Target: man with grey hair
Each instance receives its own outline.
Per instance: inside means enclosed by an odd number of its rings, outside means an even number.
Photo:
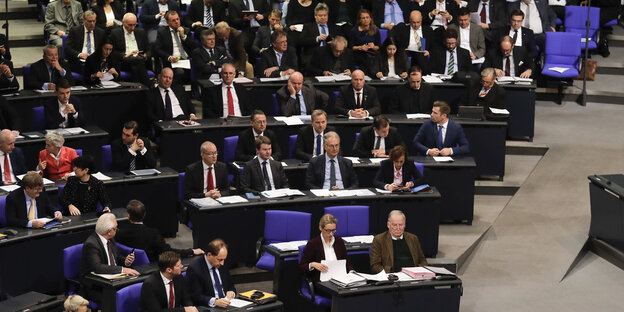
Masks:
[[[216,198],[229,195],[230,189],[227,167],[224,163],[217,161],[218,152],[215,144],[209,141],[205,141],[200,148],[200,154],[201,160],[193,163],[187,166],[184,181],[184,199],[209,197]]]
[[[304,50],[302,57],[303,64],[308,64],[314,51],[318,48],[328,45],[337,35],[341,35],[342,33],[338,27],[333,24],[328,23],[329,9],[325,3],[318,3],[314,9],[314,15],[315,21],[313,22],[304,24],[299,41]]]
[[[353,167],[351,160],[342,157],[338,155],[340,150],[340,137],[335,131],[330,131],[325,133],[323,137],[325,154],[311,158],[306,171],[306,184],[311,189],[328,189],[332,190],[345,189],[353,189],[358,187],[358,179]]]
[[[336,74],[345,74],[350,76],[355,67],[354,59],[352,49],[348,47],[348,40],[344,37],[339,35],[334,37],[330,44],[317,48],[312,55],[307,69],[309,74],[315,76],[330,76]]]
[[[130,267],[134,260],[134,252],[124,257],[119,252],[115,243],[114,238],[116,234],[118,225],[115,215],[111,213],[104,213],[98,218],[94,232],[85,241],[82,250],[80,269],[81,284],[84,287],[86,296],[96,302],[100,303],[101,294],[101,290],[94,288],[88,280],[83,277],[92,272],[98,274],[115,274],[124,273],[133,276],[138,276],[139,272]]]
[[[59,49],[54,45],[50,44],[43,47],[43,58],[30,66],[30,71],[28,78],[25,82],[25,89],[55,90],[56,84],[61,78],[65,78],[71,83],[73,80],[69,65],[59,55]]]
[[[46,101],[44,105],[45,119],[45,129],[69,128],[82,126],[84,122],[81,114],[79,114],[80,106],[79,98],[71,96],[71,86],[66,79],[60,79],[57,84],[54,93],[57,97]]]
[[[52,217],[58,220],[62,220],[62,215],[60,211],[56,211],[54,207],[49,203],[47,194],[43,189],[43,178],[34,171],[29,171],[23,178],[21,184],[23,188],[19,188],[11,192],[6,198],[6,218],[8,226],[15,226],[31,228],[42,228],[47,222],[42,218]]]
[[[222,84],[213,86],[207,89],[203,96],[202,102],[204,118],[215,118],[231,116],[238,116],[240,117],[249,115],[252,111],[251,106],[251,99],[249,91],[242,85],[233,83],[236,76],[235,66],[230,63],[224,63],[221,67],[220,76],[222,80]]]
[[[86,60],[87,57],[98,50],[102,41],[106,36],[106,32],[102,29],[96,27],[96,12],[89,10],[83,14],[83,25],[77,25],[70,29],[65,46],[65,55],[71,67],[71,70],[77,72],[82,72],[82,65]]]
[[[132,73],[132,81],[137,81],[149,86],[149,80],[147,72],[147,68],[151,65],[151,57],[150,46],[148,42],[148,37],[145,30],[137,26],[137,17],[132,13],[127,13],[123,16],[122,23],[122,27],[115,27],[111,30],[110,39],[112,41],[114,52],[121,61],[121,71],[128,71]]]
[[[75,0],[60,0],[48,5],[45,15],[45,20],[44,31],[49,37],[49,42],[53,45],[57,46],[60,50],[62,46],[62,36],[66,34],[73,27],[81,24],[82,21],[83,9],[80,3]]]
[[[325,109],[328,103],[328,96],[325,92],[318,90],[313,86],[304,82],[303,75],[299,72],[295,72],[290,75],[286,86],[281,87],[276,93],[277,100],[281,112],[283,116],[300,115],[310,115],[313,110],[318,109]]]
[[[474,105],[484,107],[484,115],[489,119],[507,118],[499,114],[497,115],[492,112],[489,108],[506,109],[506,92],[504,88],[496,83],[496,68],[486,67],[481,72],[481,87],[471,88],[468,101],[474,103]]]
[[[22,174],[26,173],[26,166],[25,166],[23,153],[20,148],[15,146],[15,136],[14,132],[8,129],[0,130],[0,166],[2,185],[7,185],[16,183],[16,176]]]
[[[426,266],[427,262],[420,245],[418,237],[412,233],[405,232],[406,218],[403,212],[399,210],[394,210],[389,213],[387,223],[388,231],[375,236],[371,245],[370,256],[370,261],[371,273],[375,274],[384,271],[388,273],[401,271],[403,267]]]
[[[193,49],[191,61],[194,68],[197,79],[208,79],[212,75],[217,73],[223,64],[231,61],[226,54],[225,48],[220,46],[216,46],[216,32],[212,29],[203,29],[200,35],[201,41],[201,46],[194,50]]]

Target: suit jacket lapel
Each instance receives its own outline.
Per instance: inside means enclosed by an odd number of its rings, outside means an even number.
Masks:
[[[164,105],[165,105],[162,98],[159,87],[156,87],[153,92],[157,100],[158,106],[157,108],[158,116],[159,119],[164,120],[165,116],[165,112]]]

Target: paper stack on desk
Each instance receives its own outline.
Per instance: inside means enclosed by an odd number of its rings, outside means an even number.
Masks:
[[[281,188],[283,189],[278,189],[274,190],[266,191],[261,192],[261,195],[268,198],[275,198],[293,196],[304,196],[306,195],[299,190],[297,189]]]
[[[50,186],[54,185],[54,183],[53,181],[46,178],[43,178],[43,182],[44,186]],[[17,179],[22,180],[26,174],[24,174],[16,176]],[[71,174],[74,174],[74,172],[71,172]]]
[[[190,199],[190,203],[191,202],[199,207],[210,207],[219,206],[222,204],[220,203],[214,199],[209,197],[205,197],[203,198],[194,198]]]
[[[273,243],[269,245],[281,251],[297,251],[299,247],[299,246],[308,244],[306,240],[302,240],[298,241],[291,241],[287,242]]]
[[[343,275],[334,277],[330,279],[330,283],[331,282],[341,287],[354,287],[366,285],[366,278],[363,277],[356,273],[349,273]]]
[[[241,203],[248,202],[248,200],[238,195],[235,195],[231,196],[224,196],[216,199],[218,201],[223,204],[230,203]]]
[[[328,272],[321,272],[320,277],[320,282],[328,281],[333,278],[339,278],[341,276],[346,274],[346,259],[340,260],[330,260],[332,261],[325,260],[321,260],[321,264],[325,264],[328,268]]]
[[[371,244],[374,238],[374,235],[360,235],[356,236],[342,237],[344,241],[345,241],[348,243],[364,243]]]

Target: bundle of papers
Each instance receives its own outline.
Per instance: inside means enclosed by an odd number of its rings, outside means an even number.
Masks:
[[[345,242],[350,243],[362,243],[371,244],[374,238],[374,235],[360,235],[356,236],[342,237]]]
[[[51,132],[56,131],[63,135],[85,134],[87,134],[90,132],[80,127],[73,127],[71,128],[66,128],[52,129],[48,129],[47,128],[46,133],[50,133]]]
[[[302,120],[297,116],[292,116],[288,117],[282,116],[274,116],[274,118],[275,120],[283,122],[290,126],[291,125],[302,125],[304,124]]]
[[[251,79],[244,77],[237,77],[239,78],[234,78],[233,82],[239,84],[247,84],[255,82]]]
[[[43,182],[44,186],[47,186],[54,185],[54,182],[46,178],[43,178]],[[24,174],[16,176],[17,179],[22,180],[26,174]],[[72,174],[74,173],[72,172],[71,172]],[[19,187],[20,186],[16,187],[19,188]]]
[[[350,161],[354,164],[358,164],[360,163],[359,158],[360,157],[343,157],[346,159],[352,160]]]
[[[171,63],[171,67],[173,68],[177,68],[188,69],[190,70],[190,60],[186,59],[188,60],[178,60],[177,62],[173,63]]]
[[[308,244],[306,240],[302,240],[298,241],[291,241],[287,242],[273,243],[269,245],[281,251],[297,251],[299,247],[299,246]]]
[[[347,81],[351,79],[351,77],[343,73],[339,73],[341,74],[333,74],[329,76],[315,76],[316,80],[320,82],[332,82]]]
[[[276,77],[264,78],[260,78],[260,82],[275,82],[284,81],[289,79],[290,75],[286,75],[284,76]]]
[[[330,260],[332,261],[325,260],[321,260],[321,264],[326,265],[328,269],[327,272],[321,272],[320,277],[320,282],[328,281],[333,278],[339,278],[344,275],[347,274],[346,269],[346,259],[340,260]]]
[[[281,188],[283,189],[278,189],[274,190],[266,191],[261,192],[261,195],[268,198],[276,198],[292,196],[305,196],[305,194],[299,190],[297,189]]]
[[[435,277],[435,273],[423,267],[403,267],[401,272],[406,274],[412,278],[418,280],[427,279],[431,279]]]
[[[497,84],[507,84],[511,83],[522,84],[529,84],[533,83],[531,78],[526,78],[507,76],[501,76],[496,79]]]
[[[369,158],[369,160],[371,163],[378,164],[384,160],[388,158]]]
[[[142,169],[140,170],[133,170],[129,172],[131,173],[138,176],[155,175],[162,173],[159,170],[155,169]]]
[[[91,274],[109,280],[113,280],[126,278],[128,275],[124,273],[114,274],[98,274],[94,272],[91,272]]]
[[[105,181],[112,180],[112,178],[106,175],[101,172],[97,172],[97,173],[91,175],[101,181]],[[75,176],[75,173],[71,171],[70,176]],[[44,185],[46,179],[44,177]]]
[[[190,199],[190,203],[191,202],[197,206],[200,207],[210,207],[219,206],[222,204],[220,203],[214,199],[209,197],[205,197],[203,198],[194,198]]]
[[[0,190],[7,191],[5,192],[10,192],[14,190],[18,189],[22,186],[20,186],[16,184],[12,184],[8,185],[0,186]]]
[[[431,117],[430,114],[418,113],[415,113],[411,114],[406,114],[406,118],[411,119],[429,119]]]
[[[452,157],[448,156],[433,156],[433,159],[437,162],[452,162],[454,161]]]
[[[563,73],[569,69],[570,68],[560,67],[551,67],[547,69],[550,70],[555,71],[559,73]]]
[[[241,203],[248,202],[248,200],[238,195],[235,195],[231,196],[224,196],[216,199],[218,201],[223,204],[232,203]]]
[[[339,197],[360,196],[374,196],[375,193],[367,189],[344,190],[337,190],[317,189],[311,189],[310,192],[312,192],[315,196],[320,197]]]
[[[340,287],[356,287],[366,285],[366,278],[363,277],[356,273],[350,273],[339,276],[331,277],[330,282],[331,282],[339,286]]]
[[[509,115],[509,111],[506,109],[499,109],[491,107],[489,107],[490,111],[495,114],[508,115]]]

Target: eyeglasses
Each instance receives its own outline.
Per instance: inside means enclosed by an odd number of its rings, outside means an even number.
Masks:
[[[336,232],[338,230],[334,229],[324,229],[322,230],[329,234],[332,234]]]
[[[209,156],[214,156],[218,155],[218,152],[205,152],[203,153]]]
[[[326,145],[326,148],[333,148],[331,149],[339,148],[340,145],[339,144],[336,144],[332,145]]]

